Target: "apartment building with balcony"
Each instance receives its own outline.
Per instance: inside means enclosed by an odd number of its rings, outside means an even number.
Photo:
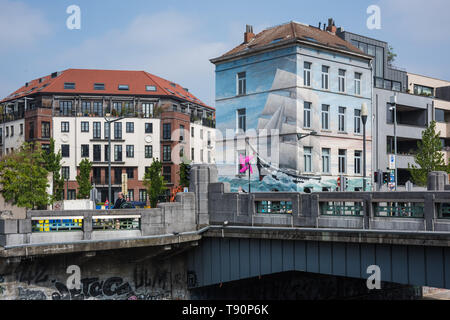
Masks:
[[[254,155],[252,162],[254,173],[251,177],[252,190],[283,190],[314,191],[335,190],[338,176],[343,175],[349,178],[349,190],[361,190],[363,186],[363,128],[361,118],[362,105],[366,104],[371,113],[372,79],[371,56],[336,35],[336,28],[331,20],[324,29],[292,21],[254,34],[252,26],[247,26],[243,43],[211,61],[215,65],[216,85],[217,128],[222,136],[217,141],[217,162],[220,179],[230,182],[235,190],[239,185],[247,189],[248,174],[241,174],[240,155]],[[372,135],[371,120],[366,125],[367,178],[371,176],[371,149]],[[287,175],[290,179],[276,176],[280,173]]]
[[[391,97],[397,96],[396,114],[397,120],[397,156],[396,161],[398,185],[402,186],[411,178],[408,168],[408,164],[415,164],[414,155],[417,150],[417,142],[422,138],[422,132],[432,120],[437,120],[437,130],[441,132],[442,142],[446,159],[448,161],[450,148],[449,131],[450,109],[450,82],[410,73],[404,69],[393,66],[388,59],[390,45],[386,42],[345,31],[341,28],[337,28],[337,34],[344,39],[368,54],[374,57],[373,64],[374,75],[373,82],[373,135],[372,154],[373,170],[388,171],[389,163],[389,156],[395,153],[394,144],[394,111],[391,104]]]
[[[200,163],[214,162],[214,145],[215,110],[198,99],[180,85],[143,71],[68,69],[31,81],[1,101],[2,111],[0,120],[1,154],[6,154],[14,151],[25,141],[35,143],[45,149],[49,147],[50,138],[54,138],[56,151],[62,153],[62,175],[66,179],[64,199],[75,199],[78,186],[75,178],[79,172],[79,162],[86,157],[93,163],[91,178],[92,184],[98,189],[101,201],[105,201],[108,193],[108,142],[111,137],[111,181],[114,195],[121,190],[122,174],[127,174],[128,194],[131,200],[147,202],[147,195],[143,182],[145,171],[157,157],[163,164],[163,174],[170,188],[179,184],[179,163],[184,159]],[[213,137],[209,142],[211,149],[207,149],[208,140],[198,135],[191,136],[191,129],[205,131],[204,136]],[[109,126],[105,118],[121,118]],[[210,157],[206,157],[208,150],[212,153]]]

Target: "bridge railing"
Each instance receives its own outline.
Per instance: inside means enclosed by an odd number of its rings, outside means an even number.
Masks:
[[[209,185],[208,194],[209,217],[211,224],[221,224],[226,221],[238,225],[255,225],[305,227],[391,230],[430,231],[450,231],[450,191],[400,192],[327,192],[310,194],[287,192],[255,193],[232,193],[228,183],[213,183]]]
[[[162,203],[157,208],[149,209],[92,210],[62,210],[58,211],[38,210],[28,210],[26,219],[0,219],[0,246],[10,246],[26,244],[51,243],[61,243],[86,240],[109,240],[129,238],[137,238],[145,236],[158,235],[193,231],[197,229],[195,211],[195,197],[193,193],[179,193],[177,197],[177,201],[173,203]]]

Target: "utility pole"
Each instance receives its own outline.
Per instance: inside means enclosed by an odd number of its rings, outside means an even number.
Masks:
[[[120,117],[116,119],[111,120],[110,115],[111,117],[110,113],[106,114],[104,118],[108,127],[108,194],[109,208],[111,205],[111,200],[112,202],[111,193],[111,133],[112,135],[111,128],[111,123],[118,121],[123,119],[123,117]]]

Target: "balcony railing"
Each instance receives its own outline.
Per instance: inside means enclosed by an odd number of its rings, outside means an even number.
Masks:
[[[256,201],[256,209],[258,214],[292,214],[292,202],[288,201]]]
[[[47,218],[41,218],[37,220],[32,219],[32,232],[58,232],[77,231],[81,231],[83,227],[83,217],[75,218],[52,218],[45,219]]]
[[[411,203],[409,204],[377,205],[375,208],[375,216],[380,217],[396,217],[417,218],[424,218],[424,203]]]
[[[140,225],[141,221],[140,216],[113,216],[109,217],[103,216],[98,217],[94,216],[93,215],[92,222],[93,231],[99,231],[122,230],[140,230]]]
[[[361,204],[349,205],[345,205],[333,203],[332,204],[326,203],[321,203],[321,215],[336,216],[343,216],[347,215],[352,216],[362,216],[363,214],[363,208]]]

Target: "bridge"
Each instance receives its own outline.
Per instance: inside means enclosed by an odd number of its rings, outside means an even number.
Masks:
[[[176,203],[164,203],[153,209],[61,211],[28,211],[26,219],[18,220],[5,217],[0,220],[0,299],[84,299],[89,298],[142,299],[178,299],[214,297],[217,292],[210,289],[266,277],[300,274],[304,279],[325,276],[351,281],[362,285],[368,277],[367,268],[373,264],[380,267],[383,284],[395,284],[406,287],[427,286],[450,289],[450,191],[444,187],[424,192],[327,192],[311,194],[278,192],[266,193],[231,193],[229,184],[217,182],[217,170],[214,166],[200,165],[192,167],[190,192],[177,194]],[[67,268],[74,265],[80,268],[81,287],[70,288],[67,278],[71,275]],[[286,279],[287,286],[293,280]]]

